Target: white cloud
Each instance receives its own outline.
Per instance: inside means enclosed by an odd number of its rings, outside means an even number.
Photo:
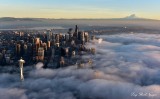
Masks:
[[[88,98],[93,99],[107,99],[105,98],[114,99],[159,99],[160,95],[160,63],[160,39],[159,41],[160,36],[156,34],[120,34],[116,35],[104,35],[102,39],[106,39],[101,44],[95,43],[95,45],[89,43],[88,45],[96,48],[97,52],[95,56],[87,55],[82,58],[86,59],[90,57],[93,58],[93,69],[86,67],[81,69],[77,69],[76,66],[72,66],[64,68],[56,69],[52,70],[52,69],[33,69],[30,67],[26,69],[31,71],[25,77],[24,82],[20,82],[18,74],[11,74],[5,73],[0,75],[0,97],[7,99],[21,98],[22,99],[34,99],[32,98],[41,99],[78,99],[76,98],[84,99]],[[148,94],[145,96],[135,96],[131,94],[135,94],[144,93]],[[8,70],[10,69],[5,67],[0,70]],[[153,94],[155,96],[149,96]]]

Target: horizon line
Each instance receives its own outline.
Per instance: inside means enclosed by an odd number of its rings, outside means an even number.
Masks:
[[[74,20],[78,19],[76,20],[81,19],[89,19],[93,20],[100,19],[126,19],[130,20],[139,19],[154,20],[160,20],[160,19],[156,19],[152,18],[154,19],[150,18],[138,18],[140,17],[136,18],[129,18],[125,17],[113,18],[115,17],[111,18],[50,18],[36,17],[0,17],[1,18],[12,18],[19,19],[17,18],[24,19],[22,18],[31,19],[63,19],[72,20],[76,19]]]

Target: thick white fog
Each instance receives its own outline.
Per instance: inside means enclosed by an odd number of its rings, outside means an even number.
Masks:
[[[87,46],[91,47],[91,46],[96,48],[96,55],[87,55],[83,56],[84,60],[91,58],[93,59],[93,63],[91,67],[88,63],[82,68],[77,69],[77,66],[70,66],[65,68],[55,69],[45,69],[41,68],[41,64],[38,64],[37,68],[30,67],[26,67],[25,70],[28,71],[25,75],[25,80],[22,82],[20,81],[19,74],[12,74],[6,73],[0,74],[0,98],[3,99],[160,99],[160,34],[145,34],[141,33],[139,34],[125,34],[109,35],[105,35],[101,36],[103,39],[102,43],[100,44],[96,41],[89,44]],[[1,68],[1,71],[5,71],[12,69],[12,67]]]

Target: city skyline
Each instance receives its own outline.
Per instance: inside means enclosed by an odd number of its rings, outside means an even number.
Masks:
[[[160,7],[158,5],[160,2],[160,1],[156,0],[147,0],[149,1],[141,0],[133,0],[135,1],[127,0],[86,0],[88,1],[82,0],[77,1],[71,0],[33,0],[22,0],[0,0],[0,17],[14,17],[21,18],[25,17],[30,18],[67,18],[65,19],[80,18],[119,18],[131,15],[131,14],[135,14],[140,17],[152,19],[160,19],[160,14],[158,14],[158,12],[160,9]]]

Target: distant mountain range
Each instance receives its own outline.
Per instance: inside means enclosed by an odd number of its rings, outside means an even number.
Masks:
[[[42,27],[44,28],[49,27],[53,28],[58,27],[58,28],[60,27],[65,28],[72,27],[77,24],[78,25],[81,27],[94,26],[142,26],[156,28],[160,28],[160,20],[150,19],[142,18],[138,17],[134,14],[131,15],[123,18],[119,18],[101,19],[61,19],[37,18],[22,18],[6,17],[0,18],[0,29],[23,29],[38,28]]]
[[[0,17],[0,21],[35,21],[39,18],[20,18],[8,17],[2,17],[1,19]]]
[[[132,20],[157,20],[155,19],[150,19],[138,17],[134,14],[131,15],[123,18],[123,19]]]
[[[8,17],[4,17],[0,18],[0,21],[35,21],[50,20],[157,20],[155,19],[149,19],[137,17],[135,14],[132,14],[132,15],[122,18],[108,18],[104,19],[106,18],[92,19],[93,18],[89,19],[89,18],[84,19],[86,18],[78,19],[67,19],[61,18],[61,19],[47,18],[20,18]]]

